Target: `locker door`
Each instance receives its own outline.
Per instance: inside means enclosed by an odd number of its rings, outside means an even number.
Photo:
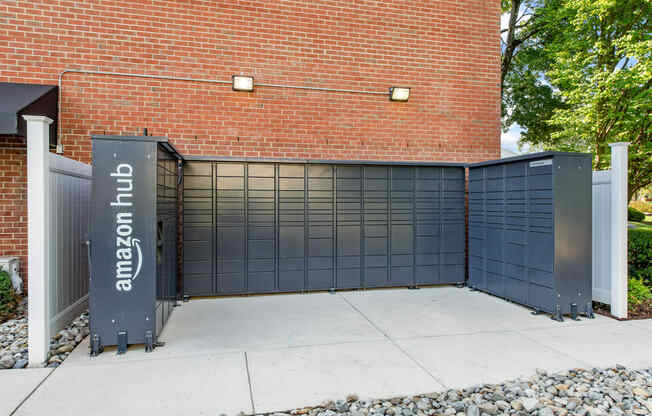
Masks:
[[[370,287],[389,286],[389,168],[381,166],[371,166],[364,168],[364,259],[364,287]]]
[[[440,256],[440,283],[455,283],[464,282],[465,260],[465,174],[463,169],[457,168],[443,167],[442,172],[442,190],[440,194],[440,219],[441,223]]]
[[[270,163],[262,164],[249,163],[247,167],[247,292],[273,292],[276,287],[275,277],[276,255],[275,232],[276,228],[275,219],[275,165]]]
[[[415,198],[415,284],[440,284],[440,253],[441,249],[440,238],[441,226],[440,209],[441,177],[442,169],[438,167],[416,167]]]
[[[247,231],[245,225],[246,214],[245,195],[245,163],[218,163],[216,167],[215,212],[215,229],[217,245],[216,255],[217,273],[214,287],[217,293],[237,293],[244,292],[246,287],[246,277],[245,272]]]
[[[334,213],[334,167],[327,165],[311,165],[307,168],[308,174],[307,217],[308,229],[308,273],[307,290],[322,290],[334,288],[334,250],[335,246]]]
[[[362,168],[358,166],[336,166],[336,191],[337,205],[336,214],[337,256],[336,288],[357,288],[362,287],[361,271],[362,261],[362,240],[361,236],[362,226]]]
[[[409,286],[414,284],[414,176],[414,169],[410,167],[390,167],[391,176],[390,209],[390,254],[391,258],[390,285],[395,286]]]
[[[214,286],[214,262],[215,258],[214,241],[213,195],[214,183],[213,164],[205,162],[187,162],[184,167],[183,190],[183,278],[184,294],[190,296],[209,295],[217,292]]]
[[[305,202],[306,194],[305,165],[299,165],[279,164],[278,169],[278,245],[278,290],[283,291],[301,291],[305,289],[306,236],[305,229]]]

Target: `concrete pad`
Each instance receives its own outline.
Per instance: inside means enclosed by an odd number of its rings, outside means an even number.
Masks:
[[[53,369],[49,368],[31,368],[27,369],[4,370],[0,371],[0,407],[0,415],[9,415],[23,400],[29,396],[42,380],[44,380]]]
[[[471,292],[468,288],[442,287],[434,287],[415,290],[399,289],[356,292],[341,292],[342,296],[390,337],[394,339],[447,335],[466,334],[482,332],[545,328],[555,328],[561,326],[599,325],[618,322],[612,319],[601,316],[591,320],[585,319],[578,321],[566,320],[562,323],[552,321],[548,315],[532,315],[530,309],[481,292]]]
[[[617,363],[638,367],[651,367],[652,320],[620,322],[601,316],[594,320],[555,322],[545,315],[533,316],[528,309],[483,293],[449,287],[414,290],[399,289],[340,292],[336,295],[321,293],[191,300],[175,310],[160,338],[166,345],[146,354],[142,345],[130,346],[126,354],[118,356],[114,347],[107,347],[99,357],[89,358],[88,338],[80,344],[64,362],[19,409],[18,415],[55,414],[214,414],[252,411],[252,399],[257,412],[281,411],[296,407],[317,404],[326,399],[337,399],[355,393],[362,397],[386,398],[399,395],[424,393],[486,382],[493,383],[532,374],[537,367],[553,371],[576,367],[607,366]]]
[[[314,345],[378,340],[385,339],[367,320],[354,310],[339,296],[325,293],[202,299],[194,299],[175,308],[159,339],[167,344],[163,347],[155,349],[154,353],[145,353],[142,345],[130,346],[126,355],[116,356],[114,348],[108,348],[97,357],[88,357],[88,339],[78,346],[65,362],[72,364],[91,364],[207,354]]]
[[[467,387],[483,383],[496,383],[524,376],[530,376],[539,368],[555,371],[584,365],[580,360],[575,360],[541,345],[515,332],[502,332],[500,333],[489,333],[435,337],[397,341],[398,345],[402,348],[449,388]]]
[[[652,331],[652,319],[643,319],[641,320],[636,320],[628,321],[625,323],[650,331]]]
[[[545,330],[534,330],[522,331],[523,334],[539,343],[550,347],[567,355],[585,362],[594,367],[605,367],[619,364],[636,368],[646,368],[652,366],[652,332],[640,326],[634,321],[628,322],[618,322],[614,325],[563,327]]]
[[[117,346],[112,346],[104,347],[104,351],[99,355],[95,357],[90,357],[90,337],[87,337],[78,344],[63,363],[62,366],[84,365],[95,364],[111,364],[145,360],[152,360],[168,358],[172,355],[169,354],[164,356],[164,347],[157,348],[152,352],[146,353],[144,344],[129,345],[126,354],[117,355]],[[188,356],[195,355],[191,350],[182,356]]]
[[[18,410],[17,415],[81,415],[85,414],[100,415],[177,415],[181,414],[196,415],[217,415],[221,413],[234,414],[241,411],[252,413],[251,401],[244,355],[240,353],[232,354],[158,360],[132,361],[128,363],[120,363],[89,365],[64,365],[58,368]]]
[[[364,341],[384,338],[381,334],[340,297],[326,293],[227,298],[192,300],[176,310],[163,332],[161,339],[166,342],[165,351],[183,352],[190,349],[196,351],[217,351],[250,350]]]
[[[357,394],[361,397],[387,398],[406,394],[423,393],[441,390],[442,386],[389,341],[303,347],[271,351],[259,351],[248,353],[248,358],[255,408],[256,412],[268,412],[288,410],[296,407],[319,404],[326,399],[345,399],[348,394]]]

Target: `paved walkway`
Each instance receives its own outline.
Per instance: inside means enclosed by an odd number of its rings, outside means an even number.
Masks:
[[[176,308],[162,336],[167,345],[148,355],[138,345],[119,357],[110,348],[97,358],[88,357],[88,342],[81,343],[67,360],[46,379],[16,411],[16,415],[113,415],[117,414],[208,415],[269,412],[316,404],[327,398],[338,399],[354,392],[361,397],[385,397],[429,392],[487,382],[496,382],[531,374],[538,368],[554,371],[576,367],[590,367],[620,364],[636,368],[652,366],[652,320],[620,322],[599,316],[594,320],[555,322],[544,316],[532,316],[527,309],[482,293],[449,287],[414,290],[401,289],[294,295],[284,295],[194,300]],[[16,370],[9,373],[26,374],[24,396],[33,391],[35,383],[26,379],[30,373]]]

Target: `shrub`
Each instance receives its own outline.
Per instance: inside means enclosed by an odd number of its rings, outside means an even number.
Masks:
[[[638,210],[642,212],[651,213],[652,213],[652,202],[642,201],[634,201],[629,204],[629,206]]]
[[[629,275],[634,278],[642,280],[649,288],[652,288],[652,229],[648,228],[628,229],[628,255]]]
[[[645,220],[645,215],[637,209],[630,206],[629,208],[628,206],[628,221],[631,221],[640,222]]]
[[[11,279],[9,274],[4,270],[0,269],[0,317],[4,316],[4,315],[10,311],[13,306],[15,296]]]
[[[636,306],[651,299],[652,299],[652,293],[648,287],[644,284],[642,280],[634,278],[629,278],[628,285],[628,304],[631,306]]]

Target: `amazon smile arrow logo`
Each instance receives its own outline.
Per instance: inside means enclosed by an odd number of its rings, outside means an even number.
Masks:
[[[132,247],[136,247],[137,251],[138,259],[136,268],[135,272],[132,277],[132,281],[136,279],[138,276],[141,270],[142,266],[142,252],[140,244],[140,240],[136,238],[132,238]]]

